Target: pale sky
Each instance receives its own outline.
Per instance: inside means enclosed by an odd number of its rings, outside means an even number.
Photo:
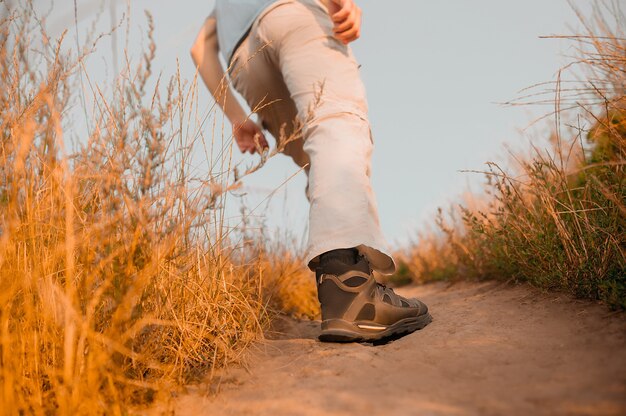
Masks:
[[[431,221],[438,206],[446,207],[470,186],[478,191],[482,176],[460,170],[482,170],[486,161],[506,160],[505,144],[515,148],[525,147],[530,135],[549,135],[549,126],[544,123],[526,132],[521,132],[533,118],[549,110],[544,108],[502,106],[497,104],[517,97],[522,89],[538,83],[554,80],[558,71],[575,51],[569,41],[539,38],[540,36],[572,33],[581,27],[570,5],[564,0],[490,0],[418,1],[362,0],[357,2],[363,10],[362,38],[352,44],[367,92],[375,147],[372,165],[373,179],[383,231],[392,245],[405,242],[424,224]],[[155,66],[166,78],[175,73],[177,58],[183,77],[190,79],[195,75],[189,49],[202,22],[212,9],[213,1],[177,1],[131,0],[130,55],[137,57],[142,40],[140,29],[145,26],[143,10],[148,9],[153,15],[156,27],[157,57]],[[288,229],[291,235],[302,235],[306,227],[308,204],[304,196],[305,178],[303,172],[290,181],[275,194],[270,203],[259,208],[270,228]],[[279,155],[246,181],[246,205],[254,207],[297,170],[289,158]],[[112,76],[112,44],[110,38],[102,43],[90,61],[95,82],[103,83]],[[59,34],[62,27],[69,25],[71,41],[75,43],[73,2],[57,2],[48,22],[54,36]],[[100,7],[101,0],[80,0],[78,6],[80,35]],[[105,2],[99,28],[111,27],[110,2]],[[118,20],[126,9],[126,0],[118,0],[115,14]],[[118,50],[124,47],[124,29],[116,33]],[[210,102],[210,94],[202,87],[201,100],[206,108]],[[570,2],[586,11],[591,2],[579,0]],[[228,214],[236,216],[238,211],[234,205]],[[236,150],[236,159],[243,158]]]

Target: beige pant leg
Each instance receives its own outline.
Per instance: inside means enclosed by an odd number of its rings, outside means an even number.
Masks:
[[[373,145],[367,115],[367,102],[357,63],[349,48],[335,39],[332,31],[333,25],[324,7],[315,0],[299,0],[284,3],[264,14],[255,22],[240,54],[238,49],[233,77],[234,84],[253,108],[264,99],[280,99],[279,105],[262,108],[259,113],[269,129],[276,128],[276,120],[287,122],[296,113],[300,120],[310,120],[303,132],[304,145],[297,145],[296,157],[310,161],[308,196],[311,204],[309,216],[309,237],[306,260],[310,268],[314,269],[318,263],[320,254],[334,249],[356,247],[367,256],[373,268],[383,273],[392,273],[395,267],[380,228],[377,207],[370,181],[370,162]],[[321,100],[316,103],[321,84],[323,88]]]

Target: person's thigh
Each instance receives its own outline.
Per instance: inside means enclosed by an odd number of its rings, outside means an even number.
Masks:
[[[333,23],[322,5],[314,0],[302,0],[290,3],[272,10],[261,18],[258,24],[258,36],[261,43],[268,44],[266,56],[278,66],[290,95],[296,105],[300,119],[314,123],[317,119],[341,113],[352,113],[367,122],[367,103],[365,91],[359,72],[359,66],[348,46],[343,44],[333,36]]]

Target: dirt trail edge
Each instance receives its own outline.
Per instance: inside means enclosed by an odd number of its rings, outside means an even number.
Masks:
[[[178,398],[175,414],[192,415],[514,415],[564,414],[569,415],[626,415],[626,319],[624,313],[612,313],[604,306],[586,301],[576,301],[563,294],[546,294],[526,285],[514,286],[490,282],[486,283],[431,284],[397,290],[404,296],[417,296],[429,305],[435,321],[422,330],[382,346],[362,344],[327,344],[318,342],[319,322],[282,321],[281,331],[258,343],[249,354],[246,367],[225,371],[211,388],[220,393],[207,395],[205,386]]]

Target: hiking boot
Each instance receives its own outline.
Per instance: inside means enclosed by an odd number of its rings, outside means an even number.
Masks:
[[[320,341],[331,342],[374,342],[401,336],[422,328],[433,320],[426,305],[417,299],[408,299],[398,295],[390,288],[376,282],[366,258],[359,256],[357,262],[351,265],[337,261],[327,262],[316,270],[318,297],[321,305],[322,319]]]

